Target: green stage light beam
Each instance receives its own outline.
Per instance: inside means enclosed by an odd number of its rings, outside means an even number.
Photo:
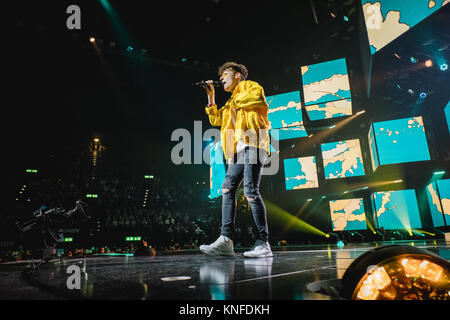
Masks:
[[[306,222],[300,219],[267,200],[266,199],[265,203],[268,214],[269,214],[280,222],[288,225],[290,224],[292,225],[291,229],[296,231],[300,231],[317,235],[327,237],[327,234]]]

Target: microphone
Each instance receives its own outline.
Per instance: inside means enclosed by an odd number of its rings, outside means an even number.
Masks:
[[[195,87],[203,87],[207,86],[206,82],[194,82],[192,85]],[[222,82],[220,81],[213,81],[212,84],[214,87],[218,87],[222,86]]]

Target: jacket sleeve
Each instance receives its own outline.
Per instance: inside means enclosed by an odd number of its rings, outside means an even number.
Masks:
[[[221,126],[222,124],[222,118],[223,108],[217,109],[217,105],[215,103],[213,106],[209,107],[205,107],[206,114],[208,115],[209,119],[210,122],[212,126]]]
[[[235,109],[246,108],[267,108],[269,107],[266,101],[266,96],[265,98],[264,90],[262,86],[255,82],[248,82],[240,93],[236,96],[235,103]]]

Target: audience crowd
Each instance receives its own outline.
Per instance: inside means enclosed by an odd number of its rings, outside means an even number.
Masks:
[[[66,220],[63,227],[65,237],[71,237],[73,242],[58,243],[56,247],[58,253],[67,256],[84,254],[107,253],[132,253],[144,245],[158,252],[197,249],[200,244],[214,241],[220,233],[221,217],[221,206],[220,199],[209,199],[209,182],[182,183],[178,181],[171,181],[158,178],[119,179],[110,175],[95,179],[68,179],[44,177],[30,179],[20,186],[14,207],[10,215],[3,220],[8,222],[2,226],[6,237],[0,240],[0,260],[19,260],[34,256],[29,244],[42,243],[39,230],[20,231],[14,227],[16,222],[22,222],[33,218],[32,213],[41,207],[52,208],[59,207],[69,210],[75,207],[75,202],[79,199],[87,203],[87,217],[79,213]],[[235,246],[249,246],[254,240],[255,234],[251,212],[243,195],[238,200]],[[140,237],[140,241],[125,241],[129,236]],[[10,239],[14,241],[2,241]]]

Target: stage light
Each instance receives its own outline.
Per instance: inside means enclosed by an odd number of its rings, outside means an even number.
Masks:
[[[133,47],[132,46],[128,46],[126,50],[129,54],[130,53],[133,51]]]
[[[362,110],[356,113],[358,115],[362,114],[366,112],[365,110]]]
[[[187,58],[181,58],[182,63],[183,62],[186,62],[187,60]]]
[[[448,69],[448,65],[445,63],[444,63],[440,65],[440,70],[442,71],[446,71]]]
[[[445,171],[436,171],[432,174],[435,175],[441,175],[445,174]]]
[[[348,20],[350,19],[346,16],[343,16],[343,20],[346,22],[350,21]]]
[[[426,60],[425,62],[425,66],[429,68],[429,66],[430,68],[433,64],[432,60]]]
[[[417,59],[413,57],[409,57],[411,58],[409,59],[411,63],[417,63]]]
[[[338,240],[336,244],[338,248],[342,248],[346,245],[345,244],[342,240]]]
[[[92,44],[93,43],[95,42],[95,38],[94,37],[90,37],[89,40]]]
[[[419,96],[421,99],[425,99],[427,95],[425,92],[421,92],[419,95]]]
[[[390,245],[371,250],[359,256],[346,270],[341,281],[341,295],[345,298],[357,300],[450,300],[450,263],[434,253],[411,246]]]

